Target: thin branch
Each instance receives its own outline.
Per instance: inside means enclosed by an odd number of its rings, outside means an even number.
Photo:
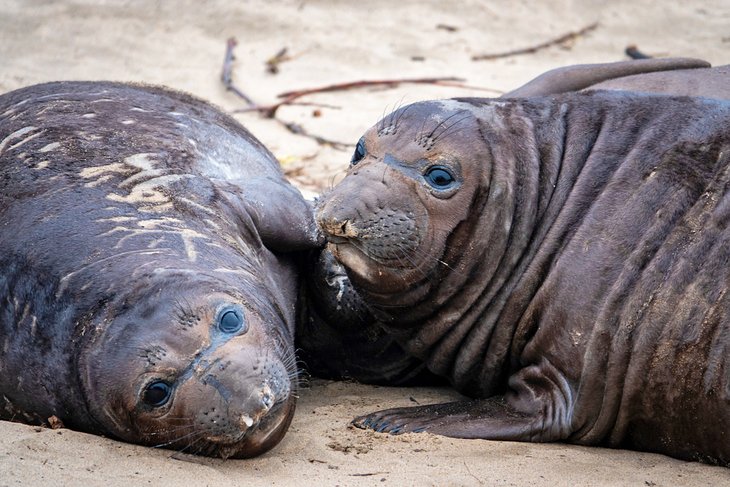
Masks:
[[[285,47],[272,57],[268,59],[265,63],[267,71],[271,74],[278,74],[279,70],[279,64],[280,64],[293,58],[287,55],[288,49],[289,48]]]
[[[649,59],[653,57],[644,53],[635,45],[630,45],[625,48],[625,54],[632,59]]]
[[[330,146],[335,149],[345,151],[354,146],[354,144],[350,144],[329,139],[310,133],[299,124],[292,122],[285,122],[275,117],[273,118],[293,134],[300,135],[315,140],[318,144]]]
[[[436,78],[412,78],[396,79],[374,80],[363,80],[333,84],[321,87],[291,91],[280,94],[276,97],[288,99],[292,97],[299,97],[311,94],[318,93],[347,90],[355,88],[386,85],[384,86],[394,87],[400,84],[408,83],[421,84],[439,84],[443,82],[461,82],[465,79],[454,77],[440,77]]]
[[[271,105],[261,106],[254,105],[243,109],[235,110],[234,113],[240,113],[253,111],[257,111],[270,118],[274,118],[277,111],[281,106],[292,105],[295,100],[308,95],[320,93],[348,90],[358,88],[376,86],[383,86],[394,87],[400,84],[408,83],[423,84],[429,84],[475,90],[486,91],[501,94],[500,90],[470,86],[459,82],[464,79],[453,77],[445,77],[441,78],[414,78],[379,80],[361,80],[328,85],[321,87],[285,92],[276,96],[283,99],[279,102]]]
[[[261,106],[257,104],[241,90],[233,84],[232,75],[232,66],[235,59],[233,51],[237,44],[236,39],[231,37],[227,40],[225,56],[221,76],[221,80],[227,90],[232,92],[244,100],[248,106],[242,109],[233,110],[233,113],[239,113],[256,111],[267,117],[275,120],[292,133],[315,140],[318,144],[330,146],[337,150],[347,150],[354,145],[332,140],[308,132],[305,128],[296,123],[282,121],[276,117],[277,110],[284,105],[297,105],[318,106],[336,108],[328,105],[300,102],[294,103],[297,99],[311,94],[338,91],[368,86],[395,86],[403,83],[438,84],[474,89],[479,89],[459,84],[462,79],[453,77],[433,78],[396,79],[386,80],[365,80],[329,85],[317,88],[292,91],[278,95],[279,98],[284,98],[280,102],[266,106]],[[281,59],[286,55],[286,51],[282,49],[273,59]]]
[[[564,44],[577,38],[599,27],[597,22],[587,26],[576,32],[570,32],[552,40],[530,47],[508,51],[507,52],[491,54],[485,54],[472,56],[472,61],[491,60],[519,55],[534,53],[540,50],[556,45]]]
[[[256,106],[252,99],[234,85],[232,81],[232,67],[235,57],[232,50],[237,46],[237,42],[235,38],[232,37],[227,40],[226,51],[221,76],[221,80],[228,91],[231,91],[241,98],[250,106]]]

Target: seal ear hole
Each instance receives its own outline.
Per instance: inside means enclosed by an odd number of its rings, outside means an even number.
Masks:
[[[366,154],[365,144],[364,141],[364,137],[361,137],[357,143],[355,150],[351,159],[350,164],[354,166],[363,159]]]
[[[435,189],[440,190],[446,190],[451,189],[456,186],[457,183],[456,179],[449,169],[444,166],[436,165],[438,166],[432,166],[427,169],[424,175],[426,182]]]
[[[155,380],[148,384],[142,392],[142,401],[147,405],[154,408],[161,407],[168,403],[172,395],[172,386],[163,380]]]
[[[231,334],[240,332],[244,334],[247,330],[247,326],[243,314],[240,310],[233,308],[227,308],[222,311],[218,320],[218,328],[224,333]]]

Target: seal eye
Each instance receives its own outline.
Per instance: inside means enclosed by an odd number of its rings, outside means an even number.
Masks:
[[[172,391],[172,387],[167,383],[161,380],[156,380],[147,385],[142,395],[142,399],[147,406],[156,407],[160,407],[166,404],[170,399]]]
[[[356,146],[355,151],[350,162],[352,166],[355,165],[361,160],[362,160],[366,153],[364,142],[364,137],[358,141]]]
[[[230,309],[223,312],[220,317],[218,325],[219,328],[222,332],[230,334],[239,332],[243,329],[245,324],[243,314],[239,311],[234,309]]]
[[[433,166],[427,170],[424,176],[429,185],[436,189],[442,190],[452,188],[456,181],[453,175],[445,168],[441,166]]]

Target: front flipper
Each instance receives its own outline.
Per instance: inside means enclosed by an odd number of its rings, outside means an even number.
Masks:
[[[216,186],[239,217],[247,216],[253,224],[263,244],[272,251],[286,252],[309,249],[323,246],[325,241],[314,220],[313,206],[304,199],[297,189],[282,179],[266,177],[259,177],[246,180],[215,180]]]
[[[457,438],[544,442],[564,439],[553,433],[561,428],[553,428],[547,423],[550,419],[540,415],[523,413],[512,408],[501,396],[487,399],[456,402],[413,407],[388,409],[355,418],[352,423],[355,427],[393,434],[427,432]]]
[[[393,434],[412,432],[424,432],[459,438],[473,438],[501,440],[543,442],[566,440],[571,435],[574,410],[572,387],[558,369],[545,359],[539,364],[525,367],[509,378],[508,383],[509,391],[503,396],[495,396],[484,399],[386,410],[359,417],[352,421],[355,426]]]

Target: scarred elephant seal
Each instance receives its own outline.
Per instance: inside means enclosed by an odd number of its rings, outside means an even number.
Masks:
[[[296,378],[293,338],[298,296],[298,271],[289,251],[313,248],[320,244],[310,207],[284,179],[276,159],[237,122],[204,102],[167,89],[102,82],[58,82],[29,87],[0,96],[0,418],[42,423],[54,415],[71,428],[143,444],[220,457],[251,457],[272,448],[283,437],[294,413]]]
[[[595,92],[526,99],[461,99],[415,103],[396,111],[368,130],[358,143],[346,178],[321,200],[317,220],[327,234],[331,249],[364,299],[378,315],[383,329],[409,353],[475,400],[377,412],[355,419],[355,425],[392,433],[426,431],[455,437],[529,441],[559,441],[645,450],[730,465],[730,111],[728,102],[695,98]]]

